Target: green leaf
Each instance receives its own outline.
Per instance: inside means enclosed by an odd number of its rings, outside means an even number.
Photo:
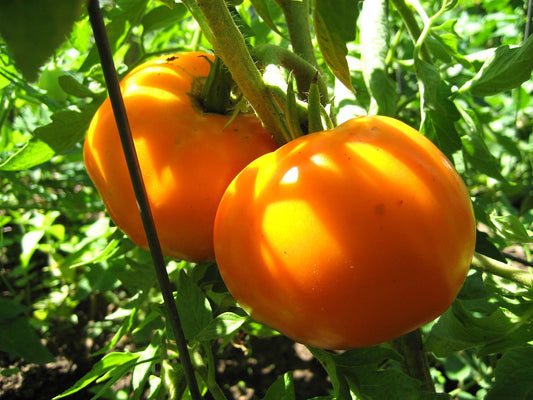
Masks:
[[[354,92],[355,91],[351,83],[351,77],[346,57],[348,52],[346,44],[351,41],[355,40],[356,24],[359,11],[358,4],[360,0],[337,0],[333,8],[330,0],[314,0],[313,9],[313,19],[317,42],[326,63],[332,71],[335,76],[349,89]]]
[[[529,346],[519,347],[511,349],[503,354],[496,364],[495,373],[495,384],[487,393],[485,400],[524,400],[533,398],[533,346]]]
[[[290,372],[286,372],[283,376],[279,377],[268,389],[266,394],[263,400],[294,400],[295,398],[294,381]]]
[[[357,394],[357,398],[366,399],[384,399],[407,400],[415,399],[420,400],[445,400],[451,398],[445,393],[434,393],[422,390],[422,384],[419,380],[415,379],[400,371],[395,369],[377,370],[373,368],[358,367],[346,372],[346,376],[353,391]]]
[[[263,20],[267,25],[270,28],[280,36],[285,37],[280,31],[273,21],[266,0],[251,0],[252,5],[257,13]]]
[[[340,370],[336,362],[334,354],[322,349],[308,347],[308,348],[316,359],[319,360],[323,367],[326,371],[331,381],[334,391],[337,400],[352,400],[348,383],[344,375]]]
[[[369,114],[373,114],[393,116],[396,114],[397,93],[396,84],[388,75],[387,70],[386,59],[389,47],[388,1],[384,0],[378,1],[364,1],[360,18],[361,59],[362,63],[364,80],[371,98]]]
[[[156,331],[149,345],[141,352],[137,361],[138,363],[135,367],[132,374],[132,387],[135,392],[142,392],[150,374],[151,369],[160,350],[161,339],[161,335],[159,331]]]
[[[132,258],[128,257],[124,258],[114,256],[112,262],[115,267],[115,275],[122,283],[126,287],[130,293],[135,293],[141,291],[145,292],[151,288],[155,283],[157,279],[153,265],[150,263],[139,262]],[[130,246],[123,249],[123,245],[117,249],[122,253],[123,250],[127,250]],[[114,255],[112,254],[106,254],[106,257]]]
[[[43,141],[35,137],[31,137],[23,147],[2,163],[0,165],[0,170],[7,171],[16,171],[28,169],[48,161],[55,155],[54,150],[47,144]]]
[[[76,80],[73,76],[67,75],[63,75],[58,77],[58,81],[59,85],[63,90],[64,92],[79,98],[97,98],[101,95],[92,91],[86,86]]]
[[[524,331],[516,331],[516,327],[514,323],[506,310],[500,307],[490,313],[480,317],[476,316],[465,307],[464,302],[460,300],[456,300],[450,309],[445,312],[432,327],[425,345],[426,350],[432,352],[439,357],[446,357],[454,352],[463,350],[468,348],[486,345],[505,340],[507,336],[513,334],[518,342],[523,342],[525,332],[530,328],[524,324]],[[530,332],[528,336],[532,336]]]
[[[501,167],[498,161],[490,152],[482,137],[476,134],[462,136],[461,139],[463,146],[463,153],[465,158],[477,172],[483,173],[496,179],[503,181],[506,179],[501,174]]]
[[[53,54],[56,48],[65,40],[75,21],[80,16],[83,0],[58,1],[54,0],[1,0],[0,5],[0,33],[14,59],[17,66],[28,81],[36,81],[39,69]]]
[[[491,221],[494,225],[499,233],[505,238],[513,242],[522,243],[529,243],[533,242],[533,238],[530,237],[526,229],[519,219],[515,216],[511,215],[501,216],[495,215],[491,215]]]
[[[18,318],[4,319],[0,320],[0,351],[2,351],[19,357],[30,363],[42,364],[54,361],[54,357],[46,347],[42,345],[41,340],[27,319],[23,317],[16,317]]]
[[[489,96],[518,87],[522,83],[530,79],[533,68],[533,35],[531,35],[523,45],[515,47],[505,46],[498,47],[491,56],[483,65],[474,78],[467,82],[460,88],[460,92],[470,91],[473,96]]]
[[[203,292],[187,275],[182,269],[179,274],[178,285],[178,294],[176,300],[177,306],[186,340],[191,340],[195,338],[198,333],[208,326],[212,319],[212,314],[211,307],[207,298]]]
[[[399,361],[401,360],[401,355],[392,349],[380,346],[372,346],[374,347],[361,348],[349,350],[335,357],[335,363],[340,368],[350,369],[354,367],[372,364],[376,366],[387,359]]]
[[[171,9],[166,6],[155,7],[142,18],[142,24],[144,28],[143,34],[146,34],[158,29],[163,29],[175,24],[186,16],[188,12],[185,6],[179,2]]]
[[[437,144],[440,149],[451,159],[453,153],[461,148],[461,140],[454,123],[460,119],[460,114],[455,104],[450,100],[451,90],[449,86],[442,78],[437,68],[430,64],[420,59],[415,59],[415,65],[419,88],[421,93],[423,114],[422,117],[422,132]]]
[[[95,364],[91,370],[81,378],[71,387],[59,395],[53,398],[53,400],[59,399],[73,394],[86,387],[99,378],[112,371],[121,369],[121,367],[129,367],[134,365],[139,357],[139,354],[129,353],[113,352],[108,354]]]
[[[209,341],[230,336],[240,328],[250,317],[242,316],[229,312],[225,312],[212,319],[194,338],[199,341]]]
[[[0,324],[2,320],[14,318],[26,311],[27,307],[20,303],[12,299],[4,297],[0,297]]]
[[[94,114],[94,106],[89,106],[82,112],[71,110],[62,110],[55,113],[51,116],[52,122],[44,126],[37,128],[34,133],[36,137],[47,143],[58,155],[71,149],[77,143],[82,140],[85,135],[87,129]]]

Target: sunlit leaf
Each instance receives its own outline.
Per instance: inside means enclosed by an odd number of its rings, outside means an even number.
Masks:
[[[346,87],[355,92],[352,86],[350,73],[346,57],[348,52],[346,43],[355,40],[356,25],[359,12],[358,6],[359,0],[340,0],[335,2],[334,8],[330,0],[315,0],[313,10],[313,19],[318,45],[327,64],[334,74]]]
[[[0,34],[4,39],[18,67],[28,81],[35,81],[38,76],[38,70],[53,54],[57,47],[65,40],[75,21],[79,17],[84,0],[59,1],[55,0],[2,0],[0,4]]]
[[[498,47],[487,61],[483,65],[474,78],[464,84],[459,91],[463,92],[468,90],[473,96],[487,96],[492,95],[515,88],[525,81],[531,79],[531,74],[533,70],[533,35],[532,34],[523,45],[515,47],[505,46]]]
[[[28,169],[48,161],[55,155],[54,150],[47,144],[38,138],[32,137],[23,147],[3,162],[0,165],[0,170],[9,171],[15,171]]]

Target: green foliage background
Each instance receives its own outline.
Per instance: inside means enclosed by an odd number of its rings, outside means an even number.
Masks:
[[[404,120],[432,139],[451,158],[470,189],[479,225],[477,255],[466,283],[454,305],[436,321],[421,329],[437,393],[430,392],[401,369],[402,357],[390,344],[336,354],[310,348],[329,376],[329,395],[321,398],[354,399],[527,399],[533,389],[533,325],[531,233],[533,224],[533,79],[533,37],[527,34],[528,1],[501,0],[445,2],[421,1],[335,1],[311,1],[310,23],[316,58],[333,101],[326,107],[332,120],[339,123],[354,116],[378,112]],[[49,363],[57,357],[49,343],[70,327],[81,326],[79,306],[89,307],[80,332],[88,339],[108,338],[92,358],[93,368],[63,396],[89,389],[103,398],[118,399],[129,393],[135,398],[189,398],[170,328],[165,325],[165,313],[149,254],[135,247],[109,220],[101,201],[85,172],[81,152],[84,135],[94,112],[107,94],[84,2],[58,3],[52,0],[10,1],[0,2],[0,202],[0,350],[30,363]],[[177,290],[177,303],[203,391],[220,400],[228,389],[215,381],[215,358],[237,337],[270,337],[277,333],[249,319],[226,292],[214,264],[197,265],[168,259],[168,273]],[[196,1],[115,0],[102,2],[115,64],[120,75],[153,56],[169,52],[212,49],[213,34]],[[291,50],[290,31],[279,1],[247,0],[228,5],[251,50],[267,44]],[[289,370],[269,388],[264,399],[298,398]],[[277,68],[273,77],[265,75],[268,84],[286,89],[287,69]],[[131,376],[130,387],[114,394],[109,388],[124,376]],[[133,344],[128,351],[117,345],[126,340]],[[0,365],[2,376],[17,372]]]

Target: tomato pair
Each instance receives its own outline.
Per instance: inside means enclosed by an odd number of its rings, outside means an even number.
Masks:
[[[300,342],[314,346],[335,349],[374,345],[393,339],[434,319],[449,307],[464,282],[473,253],[475,238],[475,222],[468,192],[460,177],[443,154],[423,135],[395,119],[377,116],[356,118],[328,131],[303,136],[277,149],[273,140],[254,115],[241,115],[230,122],[228,117],[203,113],[196,108],[189,94],[194,79],[207,76],[210,66],[207,54],[187,53],[155,60],[136,68],[121,83],[126,106],[146,188],[163,250],[169,256],[195,261],[216,260],[225,283],[236,300],[256,319]],[[110,104],[106,101],[95,116],[89,130],[84,150],[87,169],[100,193],[113,220],[138,245],[146,247],[146,241],[118,137]]]

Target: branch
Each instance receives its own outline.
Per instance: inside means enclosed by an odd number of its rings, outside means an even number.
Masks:
[[[288,135],[288,130],[280,116],[281,112],[268,90],[249,52],[245,41],[241,33],[235,24],[223,0],[198,0],[197,5],[202,12],[212,34],[211,43],[216,54],[224,63],[231,73],[234,80],[267,129],[271,133],[278,144],[284,144]]]
[[[504,263],[478,253],[475,253],[472,263],[472,267],[480,271],[502,277],[526,287],[530,289],[533,285],[533,273],[528,271],[512,267]]]

